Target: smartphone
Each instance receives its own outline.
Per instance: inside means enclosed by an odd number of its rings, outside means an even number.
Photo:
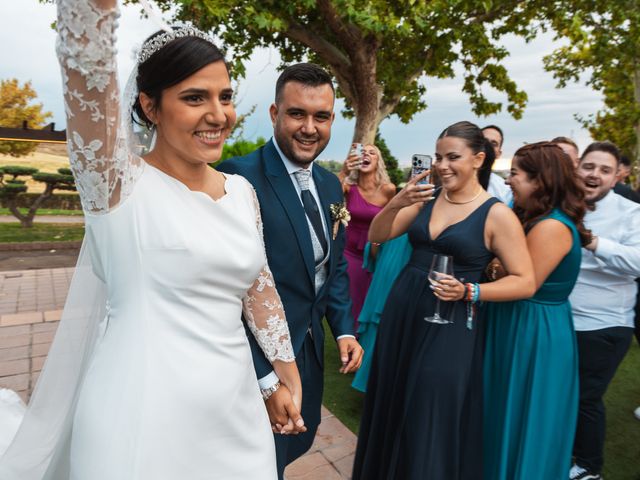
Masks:
[[[422,173],[426,170],[430,170],[432,165],[432,158],[430,155],[422,154],[412,154],[412,165],[411,176],[412,178]],[[429,174],[423,179],[418,182],[418,184],[429,184],[431,179],[431,175]]]
[[[364,145],[361,143],[353,143],[350,152],[350,156],[353,155],[357,155],[359,159],[359,163],[357,168],[359,168],[362,162],[362,158],[364,153]]]

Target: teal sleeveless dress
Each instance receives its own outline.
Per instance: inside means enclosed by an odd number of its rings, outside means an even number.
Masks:
[[[520,301],[488,304],[486,310],[486,346],[484,362],[484,480],[567,480],[571,462],[571,456],[578,409],[578,358],[571,308],[568,298],[575,284],[581,265],[581,244],[576,226],[568,216],[557,208],[543,219],[554,219],[561,222],[571,230],[573,237],[572,248],[531,299]]]

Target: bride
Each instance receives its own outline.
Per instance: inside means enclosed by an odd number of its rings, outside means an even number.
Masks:
[[[277,479],[273,431],[292,434],[306,430],[300,414],[301,387],[283,309],[265,258],[259,206],[251,186],[241,177],[219,173],[207,166],[221,157],[223,143],[235,120],[229,76],[223,56],[206,34],[190,26],[160,31],[144,42],[121,109],[116,79],[114,35],[118,14],[115,0],[58,0],[57,50],[62,69],[70,160],[85,212],[86,236],[59,330],[40,380],[18,433],[0,462],[0,479],[76,480]],[[279,388],[290,393],[288,425],[271,425],[258,386],[242,315],[280,378]],[[156,145],[142,158],[135,149],[140,142],[130,119],[153,130]]]

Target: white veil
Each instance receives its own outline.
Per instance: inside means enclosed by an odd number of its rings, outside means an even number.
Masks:
[[[0,461],[0,478],[4,480],[58,480],[68,477],[71,428],[77,397],[99,333],[101,321],[106,318],[106,293],[103,282],[93,273],[90,249],[85,239],[83,243],[62,316],[56,335],[21,425],[13,441]]]
[[[79,394],[99,337],[108,321],[108,307],[106,286],[94,265],[100,265],[99,261],[94,262],[97,252],[88,233],[84,238],[57,332],[22,422],[12,442],[0,459],[0,480],[60,480],[69,478],[70,464],[70,448],[73,419]],[[124,107],[120,116],[116,149],[126,149],[135,155],[140,155],[150,148],[153,142],[153,133],[134,127],[131,116],[137,92],[136,80],[138,71],[136,63],[127,83],[122,99]],[[150,17],[158,24],[157,18],[146,3],[142,2]],[[123,185],[121,194],[126,196],[128,185]],[[163,30],[167,24],[161,24]]]

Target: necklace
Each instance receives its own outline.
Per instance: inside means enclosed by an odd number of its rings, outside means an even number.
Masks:
[[[444,193],[444,196],[445,200],[452,204],[461,205],[470,203],[476,200],[481,194],[483,190],[481,187],[478,192],[472,199],[465,201],[455,201],[451,200],[448,196],[448,193],[445,189]]]

